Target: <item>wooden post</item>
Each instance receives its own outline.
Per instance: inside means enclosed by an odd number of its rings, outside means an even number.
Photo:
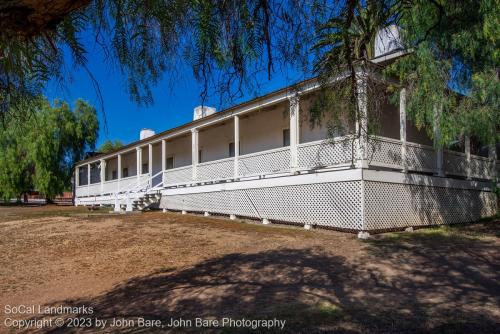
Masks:
[[[121,154],[118,154],[117,159],[117,166],[118,172],[117,170],[118,182],[118,189],[120,189],[120,185],[122,176],[122,159]]]
[[[367,75],[362,69],[361,73],[357,74],[357,81],[358,107],[358,111],[356,126],[356,132],[358,136],[357,149],[357,160],[358,158],[357,167],[360,168],[368,168],[368,98]]]
[[[191,130],[192,134],[192,179],[195,180],[197,179],[197,166],[199,162],[199,147],[198,138],[199,132],[198,134],[198,129],[193,129]]]
[[[234,176],[236,179],[239,175],[239,165],[240,145],[240,121],[239,116],[235,115],[234,118]]]
[[[104,186],[106,171],[106,160],[102,159],[100,161],[100,173],[101,191],[101,195],[104,191]]]
[[[297,169],[298,165],[298,155],[299,133],[299,96],[295,95],[295,96],[289,98],[289,102],[290,104],[289,108],[290,120],[290,155],[291,159],[290,164],[291,170]]]
[[[471,180],[471,163],[470,138],[467,134],[464,138],[464,142],[466,159],[466,178],[467,180]]]
[[[164,186],[165,182],[165,178],[166,162],[166,140],[164,139],[162,139],[161,143],[162,151],[161,155],[162,163],[162,183]]]
[[[149,177],[153,176],[152,175],[153,169],[152,163],[153,165],[153,158],[152,147],[152,143],[148,144],[148,169]]]
[[[441,107],[435,106],[434,109],[434,145],[436,152],[436,175],[442,177],[444,176],[443,163],[443,150],[441,142],[440,120],[441,114]]]
[[[407,139],[406,116],[406,89],[402,88],[400,92],[400,100],[399,104],[400,110],[400,130],[401,152],[401,157],[402,169],[405,174],[408,170],[407,151],[407,144],[406,146]]]

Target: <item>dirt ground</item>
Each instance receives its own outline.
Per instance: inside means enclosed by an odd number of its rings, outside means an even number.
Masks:
[[[500,314],[500,224],[498,220],[462,226],[434,228],[409,232],[378,235],[367,241],[358,240],[355,235],[325,230],[306,231],[295,227],[273,225],[269,226],[218,218],[155,212],[125,215],[112,215],[103,210],[89,213],[83,208],[45,206],[41,207],[0,207],[0,332],[64,333],[69,332],[182,332],[209,331],[215,332],[346,333],[421,333],[425,332],[464,333],[498,333]],[[284,329],[242,326],[223,327],[169,326],[171,319],[203,319],[286,319]],[[65,314],[63,328],[52,325],[58,315],[35,312],[13,313],[13,306],[41,306],[85,306],[93,308],[93,314]],[[13,320],[46,320],[45,324],[19,330],[13,327]],[[139,326],[139,318],[161,321],[161,326]],[[91,325],[69,323],[72,317],[90,319]],[[126,326],[111,326],[113,319],[131,320]],[[95,328],[95,319],[109,321],[105,327]]]

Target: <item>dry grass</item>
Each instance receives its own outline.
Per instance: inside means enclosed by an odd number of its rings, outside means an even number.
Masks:
[[[498,274],[500,267],[498,222],[420,230],[413,233],[396,233],[377,236],[367,242],[359,241],[354,235],[322,230],[305,231],[297,228],[243,223],[223,219],[155,212],[131,215],[113,215],[104,210],[87,217],[84,208],[42,207],[38,208],[0,207],[0,304],[91,305],[97,310],[93,316],[108,319],[119,316],[132,319],[140,316],[167,321],[171,317],[220,317],[281,318],[288,320],[284,332],[327,332],[332,330],[349,333],[413,333],[433,331],[454,333],[487,332],[498,329],[500,289]],[[1,333],[5,314],[0,313]],[[242,331],[226,328],[225,332]],[[94,328],[86,331],[102,332]]]

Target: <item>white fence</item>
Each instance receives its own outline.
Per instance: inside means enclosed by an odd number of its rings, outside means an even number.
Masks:
[[[197,165],[197,180],[207,180],[224,179],[233,177],[234,173],[234,158],[229,158],[202,163]]]
[[[192,165],[187,165],[189,166],[185,166],[167,170],[164,173],[164,185],[168,186],[169,185],[184,183],[191,181],[192,181]]]
[[[384,137],[371,136],[369,139],[368,164],[372,166],[401,170],[405,168],[409,171],[433,173],[437,173],[437,162],[436,153],[433,147],[414,143],[407,142],[404,156],[402,142],[398,140]],[[354,162],[355,141],[351,135],[330,140],[324,140],[299,144],[297,148],[297,166],[299,170],[310,170],[334,166],[345,166]],[[201,163],[196,166],[196,179],[193,181],[193,166],[189,165],[163,171],[164,186],[171,187],[196,182],[211,182],[231,179],[235,177],[235,157]],[[289,146],[238,156],[238,173],[237,177],[242,178],[269,174],[290,172],[291,152]],[[471,155],[469,165],[465,153],[455,152],[444,150],[443,157],[443,171],[446,175],[482,179],[490,179],[492,175],[492,162],[487,158]],[[149,178],[149,174],[142,174],[139,179],[135,176],[110,181],[76,187],[76,197],[85,197],[114,194],[115,192],[124,190],[142,182]],[[156,179],[156,184],[161,182],[161,173]]]
[[[324,140],[300,144],[298,147],[298,168],[309,168],[313,169],[341,164],[351,163],[352,161],[354,149],[354,143],[351,137],[342,137],[342,138],[331,140]]]
[[[433,147],[414,143],[406,143],[406,157],[405,161],[403,160],[402,147],[402,142],[394,139],[382,137],[370,137],[370,144],[369,165],[398,169],[403,169],[405,163],[408,170],[412,171],[427,172],[437,172],[437,157],[436,152]],[[484,157],[473,155],[470,156],[470,164],[468,164],[466,154],[459,152],[443,150],[443,172],[447,175],[452,176],[467,177],[469,168],[470,177],[480,179],[492,179],[492,161]]]
[[[287,171],[290,169],[290,147],[285,147],[244,155],[240,156],[238,162],[239,176],[259,175]]]
[[[118,180],[112,180],[106,181],[101,184],[100,182],[88,185],[77,186],[75,192],[76,197],[86,197],[99,195],[112,194],[120,190],[123,190],[131,187],[134,185],[141,183],[149,178],[149,174],[141,174],[138,179],[137,176],[133,176],[125,178]]]

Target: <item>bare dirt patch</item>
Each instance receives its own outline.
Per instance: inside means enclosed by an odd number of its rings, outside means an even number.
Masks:
[[[115,317],[160,319],[167,322],[172,318],[278,318],[287,320],[284,332],[321,332],[336,331],[352,333],[384,332],[415,333],[432,331],[447,332],[491,332],[497,330],[500,317],[500,287],[499,222],[493,222],[449,228],[426,229],[414,232],[379,235],[366,242],[358,240],[355,235],[323,230],[306,231],[290,227],[264,226],[214,218],[155,212],[132,215],[112,215],[103,210],[101,215],[82,217],[82,208],[0,208],[0,331],[15,331],[4,326],[4,305],[85,305],[94,307],[94,317],[110,320]],[[194,328],[162,328],[162,332],[194,331]],[[103,330],[92,328],[85,330],[92,332],[113,332],[121,329],[108,327]],[[224,328],[225,332],[246,331],[238,328]],[[52,332],[53,328],[43,328],[36,332]],[[82,330],[65,327],[62,332]]]

